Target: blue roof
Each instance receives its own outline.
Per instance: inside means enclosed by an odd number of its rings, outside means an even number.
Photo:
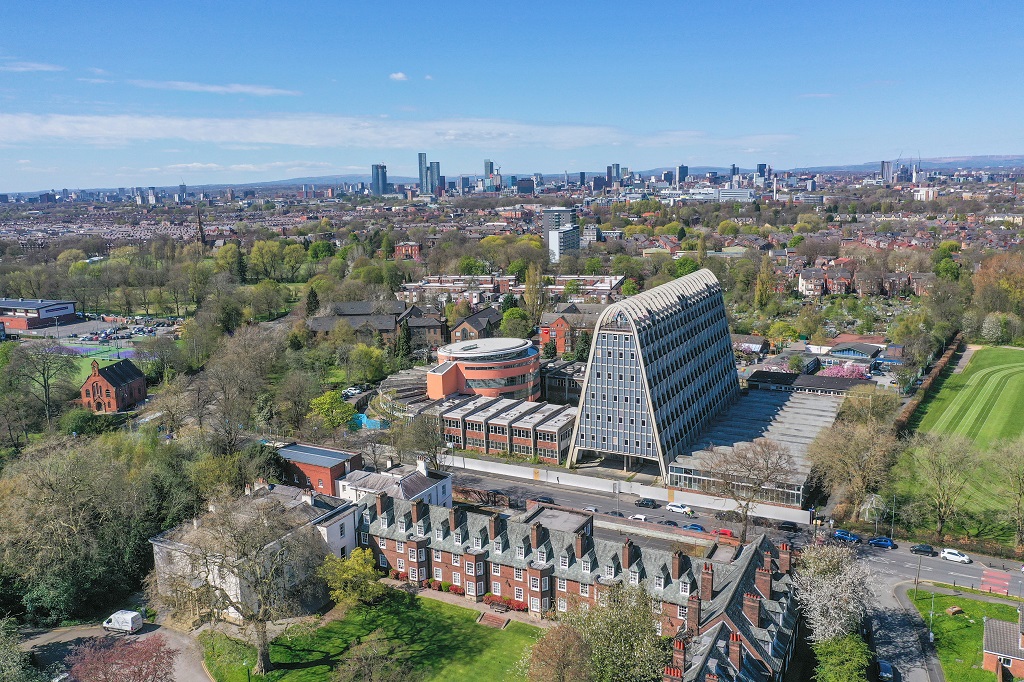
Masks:
[[[294,462],[326,467],[330,468],[351,459],[356,453],[303,444],[292,444],[278,449],[278,451],[282,458]]]

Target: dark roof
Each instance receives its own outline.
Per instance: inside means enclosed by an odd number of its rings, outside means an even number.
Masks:
[[[486,307],[479,311],[457,321],[453,327],[456,327],[464,323],[479,331],[484,329],[489,325],[499,324],[503,316],[500,310],[492,307]]]
[[[61,300],[27,299],[0,298],[0,308],[9,308],[29,310],[37,310],[60,304],[72,304],[76,301]]]
[[[386,314],[397,315],[403,313],[408,305],[404,301],[396,300],[384,300],[382,301],[356,301],[338,302],[331,304],[331,310],[335,315],[346,316],[366,316]]]
[[[830,353],[834,353],[845,350],[851,350],[862,354],[869,358],[874,357],[880,352],[880,348],[871,344],[856,342],[844,342],[835,345],[831,348]]]
[[[113,387],[117,387],[126,386],[139,379],[144,379],[144,375],[129,359],[123,359],[111,365],[99,368],[98,373],[102,377]]]
[[[331,467],[349,460],[354,457],[356,453],[303,444],[294,443],[278,449],[278,453],[285,460],[318,466]]]
[[[730,337],[733,344],[746,344],[759,346],[764,345],[768,340],[764,337],[755,335],[737,334],[731,334]]]
[[[797,388],[838,390],[848,390],[859,385],[874,385],[873,381],[840,377],[826,377],[822,376],[757,370],[748,377],[747,382],[793,386]]]
[[[1011,657],[1018,659],[1024,659],[1024,651],[1020,646],[1020,629],[1019,624],[990,618],[984,623],[983,650],[997,655]]]

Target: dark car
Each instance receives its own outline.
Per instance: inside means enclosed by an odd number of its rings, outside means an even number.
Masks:
[[[888,549],[895,549],[899,546],[891,539],[884,536],[875,537],[868,540],[868,544],[873,547]]]
[[[530,499],[536,502],[543,504],[555,504],[553,498],[546,496],[536,496]]]
[[[657,522],[658,524],[663,525],[675,527],[679,527],[677,522],[676,522],[672,520],[662,520]]]
[[[635,501],[635,506],[643,508],[655,509],[659,506],[656,501],[650,498],[640,498]]]
[[[935,550],[931,545],[923,544],[918,544],[920,545],[915,545],[910,548],[910,552],[913,554],[927,556],[935,556],[936,554]]]
[[[682,527],[683,530],[695,531],[696,532],[707,533],[706,529],[702,525],[694,523],[695,524],[689,524]]]
[[[878,680],[881,682],[890,682],[894,680],[894,667],[887,661],[881,659],[877,661],[878,675]]]
[[[604,514],[611,516],[622,518],[624,518],[624,514],[618,511],[613,510],[611,511],[604,512]]]
[[[795,522],[791,521],[783,521],[779,523],[778,528],[781,532],[794,533],[799,532],[799,527]]]

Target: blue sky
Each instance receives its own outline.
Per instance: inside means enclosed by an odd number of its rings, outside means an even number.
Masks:
[[[370,164],[384,161],[392,175],[416,175],[416,152],[425,151],[449,175],[481,173],[483,158],[492,158],[507,173],[598,171],[611,162],[638,169],[684,163],[692,166],[767,163],[777,168],[874,161],[884,158],[1024,153],[1024,80],[1019,56],[1024,53],[1024,6],[1019,2],[702,3],[692,2],[344,2],[143,2],[121,4],[9,2],[0,32],[0,191],[28,191],[48,188],[253,182],[292,177],[369,172]]]

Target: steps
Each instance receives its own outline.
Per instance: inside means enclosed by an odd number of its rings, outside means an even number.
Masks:
[[[477,621],[479,624],[498,629],[504,629],[511,619],[492,613],[484,612]]]

